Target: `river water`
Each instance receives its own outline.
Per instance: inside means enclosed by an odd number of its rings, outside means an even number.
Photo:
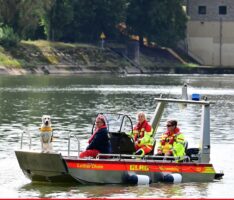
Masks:
[[[175,197],[234,198],[234,166],[234,158],[233,160],[234,144],[233,122],[234,116],[234,76],[230,75],[213,76],[197,75],[176,75],[170,76],[166,75],[150,76],[98,76],[0,76],[0,83],[0,177],[0,198],[40,197],[55,198],[102,197],[126,198],[141,197]],[[184,82],[188,83],[188,97],[193,93],[200,93],[203,97],[207,96],[208,100],[214,102],[211,107],[211,161],[217,171],[222,170],[225,174],[223,180],[206,183],[154,184],[146,186],[106,185],[72,185],[41,183],[31,183],[22,173],[15,156],[14,151],[20,148],[20,136],[23,130],[27,128],[33,136],[32,148],[36,149],[40,147],[38,132],[43,114],[51,114],[55,137],[54,150],[64,151],[67,147],[67,135],[70,130],[81,138],[81,148],[84,149],[91,132],[93,120],[98,112],[117,112],[129,114],[135,123],[135,114],[139,111],[145,111],[149,120],[152,115],[156,106],[155,98],[162,94],[169,97],[176,98],[181,95],[181,87]],[[163,117],[156,135],[156,140],[165,129],[165,123],[167,119],[177,119],[180,127],[189,143],[189,147],[198,147],[200,124],[200,108],[196,106],[189,106],[183,109],[172,104],[168,108]],[[24,148],[28,148],[25,141]]]

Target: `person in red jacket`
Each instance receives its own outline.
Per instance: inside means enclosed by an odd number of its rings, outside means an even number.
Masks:
[[[95,122],[95,130],[93,134],[89,140],[88,141],[89,144],[84,152],[81,152],[79,156],[80,158],[91,157],[95,158],[99,153],[105,153],[103,154],[111,153],[111,146],[110,141],[108,136],[108,132],[104,116],[102,115],[98,115]]]
[[[154,139],[152,136],[153,131],[151,126],[146,119],[146,116],[144,112],[139,112],[137,115],[137,119],[138,121],[136,125],[134,126],[133,131],[133,135],[132,133],[135,143],[136,155],[140,155],[143,156],[149,153],[153,150],[154,140]]]

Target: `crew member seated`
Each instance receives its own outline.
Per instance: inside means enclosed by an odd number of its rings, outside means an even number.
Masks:
[[[180,131],[180,130],[177,126],[177,121],[175,120],[171,120],[167,122],[167,130],[166,132],[162,134],[157,151],[157,155],[161,155],[170,156],[179,157],[179,161],[183,160],[183,159],[185,155],[185,141],[184,136]]]
[[[154,144],[154,139],[152,136],[153,130],[151,126],[146,119],[146,116],[144,112],[139,112],[137,115],[137,117],[138,123],[134,126],[132,136],[134,139],[135,143],[136,155],[140,155],[143,156],[149,153],[153,150]]]
[[[80,158],[91,157],[95,158],[99,153],[108,154],[106,153],[111,153],[111,146],[110,141],[108,136],[108,132],[104,116],[102,115],[98,115],[95,122],[95,130],[93,134],[89,140],[88,141],[89,145],[87,146],[86,151],[80,153]]]

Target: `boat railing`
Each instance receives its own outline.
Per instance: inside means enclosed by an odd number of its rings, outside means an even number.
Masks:
[[[79,157],[80,151],[80,139],[77,135],[70,131],[69,130],[68,139],[68,146],[66,150],[60,150],[58,151],[63,152],[69,156],[70,156],[71,152],[77,152],[77,153]],[[20,149],[22,150],[25,143],[26,143],[25,140],[28,139],[27,144],[28,142],[29,150],[31,150],[32,146],[32,139],[34,136],[33,137],[31,133],[35,133],[34,132],[39,129],[32,129],[26,128],[22,131],[20,141]],[[77,149],[73,150],[71,148],[71,138],[75,138],[77,146]],[[60,137],[53,136],[53,138],[57,138],[57,139]],[[37,136],[40,137],[40,135]]]
[[[32,138],[29,130],[27,129],[29,128],[26,128],[22,131],[21,136],[20,149],[24,148],[23,147],[23,143],[25,132],[28,136],[29,140],[29,150],[31,150],[32,140]]]
[[[68,154],[67,152],[68,156],[70,156],[70,152],[74,150],[71,150],[71,139],[72,137],[76,139],[77,141],[77,150],[78,156],[79,158],[80,150],[80,141],[78,136],[72,132],[69,132],[68,143]],[[75,151],[76,153],[76,150]]]
[[[128,159],[145,160],[156,160],[164,162],[190,162],[190,160],[189,156],[184,156],[182,160],[181,157],[168,156],[150,155],[146,155],[142,157],[141,155],[125,154],[98,154],[96,158],[97,159],[110,159],[108,158],[115,159],[120,159],[118,160],[124,159]]]

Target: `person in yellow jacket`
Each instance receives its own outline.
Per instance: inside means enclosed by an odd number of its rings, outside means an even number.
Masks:
[[[167,122],[167,131],[164,133],[162,135],[160,139],[160,140],[157,151],[157,155],[162,155],[169,156],[180,157],[179,160],[183,160],[183,159],[185,155],[185,141],[184,134],[181,133],[179,128],[177,126],[177,121],[175,120],[171,120]]]
[[[137,115],[137,117],[138,123],[134,126],[132,136],[134,138],[135,144],[136,153],[134,154],[143,156],[146,154],[150,153],[153,149],[154,142],[154,138],[153,137],[152,138],[153,130],[151,126],[146,119],[146,116],[144,112],[139,112]]]

